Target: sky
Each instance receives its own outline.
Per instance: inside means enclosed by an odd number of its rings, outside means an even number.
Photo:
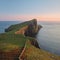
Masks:
[[[6,21],[12,20],[10,21],[19,20],[29,20],[35,18],[39,21],[60,21],[60,0],[0,0],[0,21],[3,21],[8,20]]]

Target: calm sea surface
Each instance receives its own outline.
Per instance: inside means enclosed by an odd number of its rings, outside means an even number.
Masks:
[[[11,25],[21,23],[20,21],[0,21],[0,33],[4,33],[6,28],[7,28]]]
[[[38,22],[39,25],[40,23],[43,27],[39,32],[37,35],[37,39],[40,47],[41,48],[48,51],[53,53],[56,54],[60,55],[60,22]]]

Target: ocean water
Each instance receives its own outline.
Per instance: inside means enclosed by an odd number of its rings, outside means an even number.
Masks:
[[[7,28],[11,25],[21,23],[21,21],[0,21],[0,33],[4,33],[6,28]]]
[[[45,50],[55,54],[60,55],[60,22],[38,22],[38,24],[43,26],[43,28],[41,28],[41,29],[38,33],[36,37],[40,47],[41,48]]]

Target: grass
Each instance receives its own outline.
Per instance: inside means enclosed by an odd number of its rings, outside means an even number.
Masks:
[[[23,23],[12,25],[7,29],[6,28],[7,31],[5,32],[9,32],[6,34],[13,34],[20,29],[28,24],[28,22],[25,22]]]
[[[20,48],[24,47],[25,43],[27,39],[24,35],[19,34],[15,34],[15,32],[19,30],[21,28],[27,25],[29,23],[25,22],[23,23],[12,25],[7,29],[7,32],[0,34],[0,50],[4,50],[2,51],[8,50],[6,51],[10,50],[9,51],[17,47],[14,46],[20,47]],[[4,45],[5,45],[5,46],[4,47]]]
[[[15,49],[19,49],[19,46],[17,45],[12,44],[8,43],[1,43],[0,46],[1,51],[7,52],[11,51]]]
[[[19,30],[21,28],[27,25],[29,23],[23,23],[21,24],[12,25],[8,28],[8,32],[1,34],[0,35],[0,50],[6,51],[7,50],[8,51],[9,49],[9,51],[15,48],[15,46],[22,48],[24,47],[26,40],[29,40],[27,39],[31,40],[35,39],[31,37],[26,37],[23,35],[19,34],[15,34],[15,32]],[[11,32],[10,30],[11,28]],[[5,43],[5,47],[4,45]],[[12,46],[13,46],[13,47],[12,48]]]
[[[32,39],[34,42],[35,38],[29,37],[28,36],[26,37],[23,35],[19,34],[15,34],[15,32],[19,30],[21,28],[27,25],[28,24],[30,23],[28,22],[24,22],[24,23],[13,25],[11,25],[8,29],[7,28],[8,32],[1,34],[0,35],[0,50],[3,51],[8,52],[18,48],[18,49],[22,49],[25,45],[26,47],[25,46],[26,49],[24,53],[24,57],[23,55],[24,60],[60,60],[60,57],[53,54],[49,54],[51,53],[45,51],[41,49],[39,49],[32,45],[30,42]]]
[[[24,49],[26,49],[24,53],[23,54],[23,59],[26,60],[60,60],[60,57],[50,53],[45,51],[41,49],[39,49],[30,44],[28,40],[26,43],[26,48]]]
[[[1,34],[0,37],[0,49],[6,50],[7,48],[8,50],[11,49],[9,50],[14,49],[10,46],[15,46],[13,47],[17,46],[21,48],[24,47],[25,43],[27,39],[25,36],[18,34]],[[4,45],[5,43],[5,47]]]

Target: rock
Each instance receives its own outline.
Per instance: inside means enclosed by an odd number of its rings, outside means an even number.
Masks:
[[[28,25],[28,28],[25,33],[26,36],[34,37],[38,32],[41,27],[42,26],[38,26],[37,24],[37,20],[35,19],[33,19],[33,21],[32,19]]]
[[[36,39],[32,40],[30,40],[31,44],[37,48],[40,48],[38,43]]]

